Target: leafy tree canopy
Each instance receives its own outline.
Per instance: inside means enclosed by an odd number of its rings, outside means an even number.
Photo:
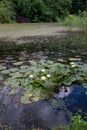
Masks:
[[[12,20],[18,21],[18,19],[19,17],[20,19],[19,21],[22,22],[27,21],[28,23],[30,19],[31,22],[56,22],[60,19],[64,19],[70,12],[72,14],[77,13],[81,11],[85,11],[87,8],[87,0],[1,0],[0,3],[0,23],[12,22]]]

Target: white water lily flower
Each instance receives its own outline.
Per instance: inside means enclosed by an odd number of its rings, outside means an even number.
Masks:
[[[47,74],[47,77],[50,78],[52,76],[49,74]]]
[[[33,78],[35,76],[31,74],[30,76],[29,74],[29,78]]]
[[[77,67],[77,64],[72,64],[72,66],[71,64],[72,68]]]
[[[45,72],[45,69],[41,69],[42,72]]]
[[[45,78],[47,77],[43,76],[42,75],[41,80],[45,81],[47,79]]]
[[[77,64],[74,62],[70,62],[70,66],[71,65]]]
[[[73,68],[79,66],[74,62],[70,62],[71,67]]]

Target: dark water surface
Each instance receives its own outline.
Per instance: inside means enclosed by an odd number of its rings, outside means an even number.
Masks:
[[[37,37],[23,38],[21,46],[19,43],[18,45],[13,42],[9,43],[7,41],[7,43],[2,40],[1,42],[0,40],[0,62],[3,63],[2,59],[5,62],[15,62],[14,60],[20,61],[21,60],[28,60],[32,59],[37,60],[43,59],[42,60],[46,59],[59,60],[57,59],[62,58],[67,59],[72,57],[81,59],[82,62],[87,62],[87,57],[86,59],[87,53],[87,34],[83,33],[70,33],[65,36],[58,38],[56,36],[51,38],[49,37]]]
[[[5,130],[5,126],[9,126],[11,129],[12,130],[32,130],[33,127],[36,128],[40,127],[41,128],[44,130],[49,130],[54,127],[62,125],[69,125],[71,116],[74,115],[78,114],[82,115],[85,120],[87,120],[87,94],[86,96],[87,89],[81,86],[76,86],[76,85],[68,88],[68,92],[64,92],[64,89],[61,89],[59,93],[60,94],[55,94],[53,98],[49,100],[41,100],[35,103],[32,103],[28,105],[22,105],[20,102],[20,100],[21,92],[13,96],[9,96],[9,88],[7,87],[0,91],[0,124],[2,124],[2,129],[0,129],[1,130]]]
[[[60,90],[59,94],[55,94],[53,98],[48,100],[41,100],[35,103],[27,104],[29,105],[24,105],[20,103],[20,98],[22,94],[21,90],[20,89],[19,93],[13,96],[9,96],[10,87],[6,87],[0,86],[0,130],[8,130],[8,126],[10,130],[32,130],[32,128],[36,128],[40,127],[44,130],[49,130],[54,127],[62,125],[69,125],[71,116],[77,114],[81,114],[84,119],[87,120],[87,97],[86,92],[87,94],[87,89],[82,86],[76,85],[69,87],[67,92],[65,92],[64,88],[60,89]],[[75,61],[79,64],[87,63],[87,35],[82,33],[71,33],[59,38],[39,38],[37,38],[36,42],[33,37],[29,39],[25,39],[25,43],[21,45],[17,45],[14,43],[8,43],[3,41],[0,41],[0,65],[3,65],[9,67],[7,68],[11,68],[15,62],[19,61],[23,61],[27,64],[28,61],[32,59],[35,60],[48,60],[61,61],[63,58],[62,62],[69,64],[69,58],[76,58],[79,60]]]

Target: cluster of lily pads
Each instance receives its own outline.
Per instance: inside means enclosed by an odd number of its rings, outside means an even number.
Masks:
[[[73,62],[69,64],[71,65],[65,65],[57,62],[49,61],[37,61],[39,62],[33,61],[29,61],[29,64],[25,65],[26,64],[21,64],[21,62],[16,62],[12,68],[7,68],[4,66],[0,66],[0,81],[3,82],[4,80],[4,85],[8,86],[12,88],[10,92],[10,94],[16,94],[18,91],[17,87],[18,88],[22,89],[24,92],[21,98],[21,102],[25,104],[32,102],[39,101],[37,100],[42,99],[50,96],[54,94],[60,87],[65,86],[69,86],[73,83],[77,83],[84,84],[86,85],[87,81],[87,64],[82,65],[78,65],[75,63]]]

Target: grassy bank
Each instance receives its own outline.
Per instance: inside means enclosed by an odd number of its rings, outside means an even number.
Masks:
[[[87,12],[84,12],[78,15],[69,15],[65,20],[63,23],[66,27],[67,24],[67,26],[74,27],[78,28],[84,31],[87,31]]]

